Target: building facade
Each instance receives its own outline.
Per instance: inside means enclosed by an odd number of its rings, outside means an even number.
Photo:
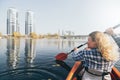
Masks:
[[[33,18],[33,14],[35,14],[31,11],[27,11],[26,13],[25,20],[25,34],[28,35],[32,32],[33,32],[34,25]]]
[[[9,8],[7,12],[7,35],[12,35],[14,31],[15,32],[19,32],[19,31],[20,27],[19,29],[18,18],[18,11],[17,10],[13,8]]]

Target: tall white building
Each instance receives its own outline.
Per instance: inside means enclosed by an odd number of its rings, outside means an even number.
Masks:
[[[18,11],[17,10],[13,8],[9,8],[7,12],[7,33],[8,35],[12,35],[14,31],[15,32],[19,32],[18,18]]]
[[[25,20],[25,34],[28,35],[32,32],[33,32],[34,25],[33,18],[34,17],[33,14],[35,14],[31,11],[27,11],[26,13]]]

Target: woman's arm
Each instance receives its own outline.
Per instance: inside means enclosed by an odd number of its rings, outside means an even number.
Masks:
[[[112,36],[112,37],[120,49],[120,35],[114,33],[114,32],[113,28],[109,28],[107,29],[106,29],[105,33],[106,33]]]
[[[77,48],[74,48],[74,52],[72,52],[72,55],[71,53],[73,60],[78,61],[83,61],[84,57],[83,58],[84,54],[84,50],[79,51]]]

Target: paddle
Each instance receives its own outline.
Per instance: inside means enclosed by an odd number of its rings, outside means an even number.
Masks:
[[[65,60],[69,54],[73,52],[74,50],[75,49],[71,50],[71,51],[67,53],[63,53],[63,52],[58,54],[58,55],[55,56],[56,60]],[[120,24],[119,24],[115,26],[114,25],[113,29],[120,27]],[[85,45],[87,42],[85,43],[80,45],[76,48],[79,48]]]
[[[73,52],[74,50],[75,49],[71,50],[70,52],[66,53],[59,53],[56,57],[55,55],[56,60],[65,60],[69,54]],[[88,43],[85,43],[80,45],[76,48],[79,48],[85,45],[86,44]]]
[[[64,61],[61,61],[61,60],[55,60],[56,63],[59,64],[62,68],[66,69],[70,73],[70,70],[71,72],[74,72],[74,74],[73,75],[76,76],[74,78],[77,78],[78,80],[81,80],[82,76],[81,74],[78,74],[81,70],[82,69],[82,65],[79,64],[79,65],[78,65],[78,62],[76,62],[72,68],[66,63]],[[73,69],[73,67],[76,67],[76,69]],[[71,71],[71,69],[73,69],[72,71]],[[73,78],[72,80],[74,80]],[[78,67],[78,66],[80,66]],[[77,66],[78,65],[78,66]],[[76,80],[76,79],[75,79]]]
[[[112,28],[115,29],[119,27],[120,27],[120,24],[117,25]]]
[[[55,62],[65,69],[69,72],[71,69],[71,67],[63,61],[59,60],[55,60]]]

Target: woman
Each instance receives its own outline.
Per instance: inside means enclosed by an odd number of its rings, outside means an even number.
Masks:
[[[111,80],[111,78],[109,72],[111,72],[111,70],[114,64],[114,60],[115,61],[117,60],[117,56],[118,56],[116,52],[115,53],[116,49],[115,51],[113,44],[110,41],[108,37],[103,33],[98,31],[96,31],[91,33],[90,33],[88,38],[88,42],[87,43],[88,47],[83,50],[82,50],[78,52],[78,49],[75,48],[75,52],[72,53],[72,55],[73,59],[77,61],[82,61],[83,63],[84,68],[85,66],[85,72],[83,76],[82,80]]]

